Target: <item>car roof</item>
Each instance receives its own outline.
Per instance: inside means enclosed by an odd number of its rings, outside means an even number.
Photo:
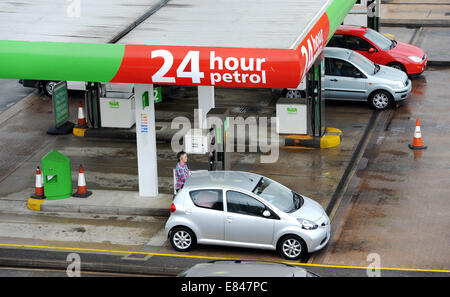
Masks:
[[[194,171],[190,177],[187,180],[183,188],[197,188],[220,187],[237,188],[246,190],[251,191],[255,188],[262,176],[254,173],[238,171]]]
[[[353,51],[348,49],[333,47],[325,47],[324,49],[324,53],[326,58],[337,58],[345,60],[348,60]]]
[[[187,270],[186,273],[186,277],[280,277],[307,276],[307,271],[302,268],[280,263],[259,262],[247,261],[216,261],[208,263],[200,263]]]
[[[356,25],[340,25],[336,31],[335,34],[350,33],[355,33],[364,34],[368,29],[367,27]]]

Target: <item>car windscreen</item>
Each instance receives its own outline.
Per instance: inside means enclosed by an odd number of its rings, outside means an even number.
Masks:
[[[393,43],[394,42],[383,35],[371,29],[368,29],[364,36],[365,37],[373,43],[377,45],[379,47],[384,50],[388,50],[388,49],[392,48]]]
[[[349,58],[350,61],[354,64],[358,66],[361,70],[370,75],[375,73],[376,71],[376,67],[374,63],[365,57],[360,54],[356,52],[352,52]]]
[[[282,211],[288,213],[293,211],[299,208],[301,204],[297,199],[302,199],[299,197],[297,197],[293,191],[270,179],[262,177],[261,179],[253,191],[253,193],[257,195],[276,207]]]

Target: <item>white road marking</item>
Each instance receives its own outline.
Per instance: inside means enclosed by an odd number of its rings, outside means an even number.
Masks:
[[[157,231],[147,243],[140,252],[156,252],[160,250],[162,246],[166,243],[167,239],[164,226]],[[123,260],[142,261],[146,261],[152,257],[154,256],[152,255],[144,255],[146,256],[130,253],[132,254],[127,254],[126,256],[122,257]]]

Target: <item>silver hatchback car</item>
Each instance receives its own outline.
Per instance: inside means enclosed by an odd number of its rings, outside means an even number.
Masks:
[[[322,249],[330,239],[330,220],[321,205],[309,198],[298,194],[277,182],[263,176],[254,173],[231,171],[206,171],[194,173],[190,176],[183,188],[177,194],[170,209],[171,214],[165,226],[165,230],[171,244],[175,250],[184,252],[191,249],[197,244],[219,245],[276,250],[285,258],[291,260],[299,259],[302,255]]]
[[[178,277],[318,277],[318,275],[299,267],[291,265],[280,263],[261,262],[253,261],[229,260],[217,260],[206,263],[199,263],[179,274]]]
[[[325,64],[324,91],[325,99],[349,100],[358,101],[368,101],[375,109],[380,110],[386,109],[393,105],[395,102],[407,99],[412,89],[412,85],[406,73],[400,70],[389,67],[376,64],[360,54],[351,50],[340,48],[327,47],[324,49],[325,59]]]

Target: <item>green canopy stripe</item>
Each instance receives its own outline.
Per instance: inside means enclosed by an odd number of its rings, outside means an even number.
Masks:
[[[117,72],[120,67],[124,53],[125,46],[120,44],[67,43],[51,42],[6,41],[0,41],[0,77],[5,78],[16,78],[44,80],[90,81],[99,82],[109,82]]]
[[[326,11],[326,13],[328,17],[330,26],[329,25],[329,30],[328,39],[332,39],[331,38],[336,30],[340,25],[343,21],[345,17],[355,4],[356,0],[334,0],[329,6]]]

